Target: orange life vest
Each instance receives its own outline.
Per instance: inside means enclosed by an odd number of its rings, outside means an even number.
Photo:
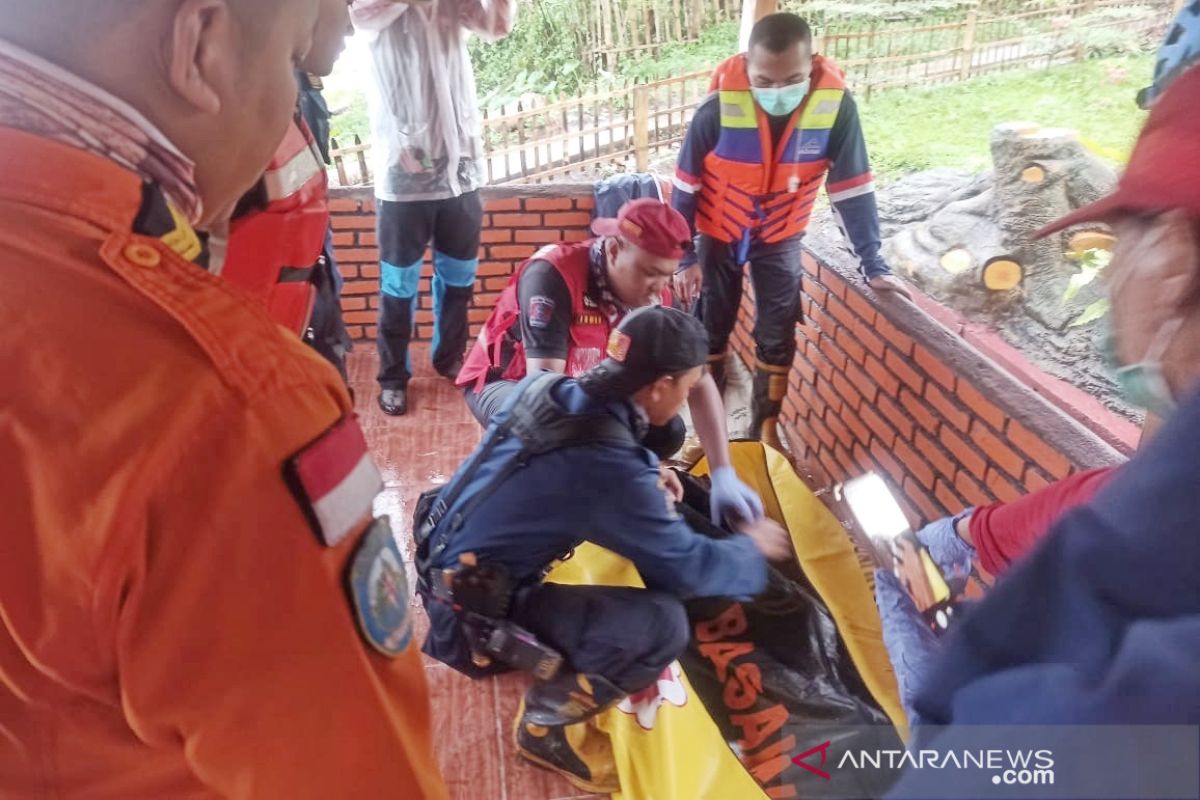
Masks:
[[[266,205],[234,220],[231,225],[228,248],[220,275],[264,302],[271,319],[300,335],[307,329],[315,300],[314,267],[322,256],[329,220],[327,175],[313,136],[301,118],[297,117],[264,174],[259,188]]]
[[[830,135],[845,93],[845,79],[833,60],[814,55],[810,92],[791,117],[776,149],[767,116],[754,100],[748,76],[745,53],[725,60],[714,72],[710,91],[719,92],[720,134],[716,145],[706,158],[704,172],[697,198],[697,231],[719,241],[733,243],[752,237],[764,243],[778,242],[802,233],[806,229],[817,194],[829,168],[828,150]]]

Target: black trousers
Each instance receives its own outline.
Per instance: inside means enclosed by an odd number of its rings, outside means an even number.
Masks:
[[[468,310],[474,293],[483,209],[478,191],[445,200],[404,202],[377,201],[377,227],[381,256],[381,294],[377,344],[380,358],[379,385],[385,389],[405,388],[412,375],[409,347],[413,334],[419,293],[421,269],[427,247],[433,246],[432,308],[435,316],[432,361],[437,372],[448,374],[462,358],[468,341]]]
[[[796,349],[795,326],[800,317],[801,259],[801,236],[769,245],[753,241],[749,249],[750,277],[755,291],[756,309],[753,332],[758,360],[769,365],[790,366]],[[724,353],[737,318],[743,292],[743,269],[738,257],[736,244],[725,244],[703,235],[699,237],[697,254],[703,273],[703,284],[696,313],[708,333],[710,354]]]

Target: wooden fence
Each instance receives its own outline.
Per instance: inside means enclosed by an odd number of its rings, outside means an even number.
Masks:
[[[1085,58],[1089,32],[1107,30],[1143,44],[1157,40],[1182,0],[1083,0],[1054,8],[988,13],[989,4],[969,4],[955,20],[905,27],[884,23],[847,33],[818,29],[817,50],[835,59],[845,69],[850,86],[861,96],[889,88],[955,82],[1009,68],[1047,66]],[[708,93],[708,70],[642,83],[631,83],[596,93],[550,101],[536,97],[483,113],[484,176],[488,184],[543,182],[569,176],[590,177],[603,170],[646,170],[656,154],[666,155],[681,141],[696,104]],[[365,145],[355,137],[354,145],[334,149],[337,177],[342,186],[370,182]]]

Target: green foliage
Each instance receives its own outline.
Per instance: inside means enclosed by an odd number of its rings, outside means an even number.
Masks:
[[[712,68],[737,50],[739,27],[738,22],[728,21],[709,26],[702,34],[699,42],[693,42],[671,47],[658,56],[646,57],[631,61],[621,67],[620,74],[636,81],[651,80],[680,75]]]
[[[327,87],[324,93],[327,103],[333,114],[331,121],[331,136],[343,147],[353,144],[354,135],[358,135],[363,141],[367,141],[370,134],[370,123],[366,99],[360,89],[343,86]]]
[[[1068,327],[1079,327],[1097,321],[1106,315],[1110,308],[1110,301],[1106,298],[1101,298],[1088,306],[1080,316],[1070,323]]]
[[[1135,54],[1145,52],[1157,44],[1157,37],[1144,32],[1147,22],[1158,16],[1158,12],[1148,7],[1132,5],[1121,7],[1105,8],[1083,16],[1072,25],[1068,38],[1069,43],[1082,49],[1088,58],[1097,58]]]
[[[529,93],[552,96],[577,93],[594,80],[581,54],[585,44],[579,23],[584,17],[584,0],[520,0],[517,25],[511,34],[498,42],[486,42],[476,38],[471,40],[469,47],[482,107],[496,107]]]
[[[1080,271],[1072,276],[1062,300],[1063,304],[1067,303],[1077,295],[1080,290],[1093,282],[1107,266],[1111,260],[1112,255],[1109,250],[1093,248],[1079,253],[1068,253],[1066,258],[1078,264]]]
[[[1146,116],[1133,102],[1138,88],[1148,83],[1153,67],[1153,56],[1143,56],[1096,60],[1044,69],[1009,71],[956,84],[884,91],[867,98],[859,97],[860,111],[875,173],[885,181],[908,172],[944,166],[980,172],[992,169],[988,140],[992,127],[1000,122],[1030,119],[1048,127],[1071,127],[1103,151],[1128,154]]]

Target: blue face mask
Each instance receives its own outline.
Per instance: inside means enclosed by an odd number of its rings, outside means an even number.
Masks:
[[[781,87],[763,88],[753,87],[751,91],[755,100],[765,113],[772,116],[786,116],[794,112],[801,104],[809,91],[811,81],[807,80],[801,83]]]
[[[1117,354],[1116,337],[1111,325],[1111,318],[1106,318],[1108,327],[1105,333],[1103,347],[1104,360],[1117,381],[1121,395],[1129,402],[1162,418],[1168,416],[1175,408],[1176,402],[1162,367],[1161,358],[1180,327],[1181,320],[1170,320],[1161,327],[1143,360],[1130,365],[1122,365]]]

